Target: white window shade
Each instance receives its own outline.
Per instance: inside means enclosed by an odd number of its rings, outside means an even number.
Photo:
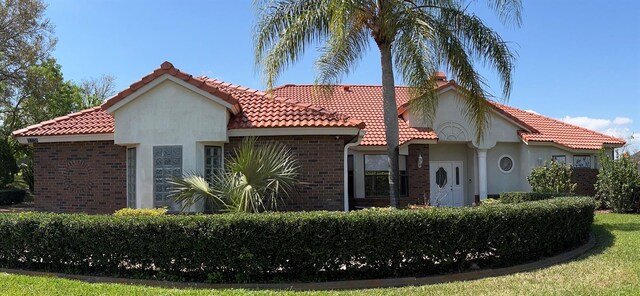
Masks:
[[[365,171],[388,171],[389,165],[388,159],[386,155],[365,155]],[[399,155],[399,171],[406,171],[406,155]]]

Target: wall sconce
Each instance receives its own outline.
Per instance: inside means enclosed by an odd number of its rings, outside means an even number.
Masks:
[[[417,166],[419,167],[417,168],[421,168],[423,163],[423,158],[421,154],[419,154]]]

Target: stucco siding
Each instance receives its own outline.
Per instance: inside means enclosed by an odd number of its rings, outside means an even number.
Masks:
[[[153,146],[178,145],[182,146],[182,172],[203,171],[203,150],[205,144],[222,146],[227,140],[227,126],[229,115],[226,108],[210,99],[170,80],[166,80],[115,111],[113,115],[115,119],[115,143],[119,145],[137,147],[137,184],[136,188],[138,208],[150,208],[154,206],[153,195]]]
[[[488,150],[487,155],[487,166],[488,194],[497,194],[509,191],[522,191],[523,189],[520,181],[521,179],[519,167],[523,165],[520,158],[520,144],[516,143],[497,143],[496,146]],[[510,156],[513,160],[513,168],[510,172],[506,173],[500,170],[499,165],[499,159],[504,156]]]

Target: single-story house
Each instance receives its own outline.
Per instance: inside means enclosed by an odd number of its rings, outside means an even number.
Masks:
[[[160,67],[97,107],[60,117],[15,131],[13,135],[20,142],[34,147],[35,205],[38,210],[61,212],[109,213],[121,208],[177,207],[168,196],[171,189],[166,178],[196,171],[207,175],[223,166],[224,159],[244,137],[251,136],[282,142],[292,149],[300,164],[300,178],[304,183],[297,194],[286,201],[285,210],[341,210],[388,205],[388,182],[381,85],[335,85],[330,97],[316,95],[313,85],[283,85],[268,93],[205,77],[193,77],[165,61]],[[481,141],[476,141],[474,126],[467,121],[460,108],[465,101],[455,82],[438,73],[437,92],[439,99],[435,120],[427,121],[407,108],[409,96],[407,87],[396,87],[400,144],[401,204],[422,204],[430,198],[445,206],[465,206],[506,191],[525,191],[530,189],[526,179],[532,169],[548,160],[562,161],[575,167],[574,175],[582,188],[592,186],[598,162],[597,151],[602,148],[610,152],[624,144],[623,140],[491,101],[490,128]]]

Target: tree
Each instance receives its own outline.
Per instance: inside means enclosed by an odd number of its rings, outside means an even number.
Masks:
[[[1,0],[0,5],[0,123],[6,121],[6,117],[12,114],[15,118],[16,109],[26,98],[23,90],[28,80],[29,71],[33,68],[49,58],[50,52],[55,47],[56,40],[53,35],[53,27],[44,16],[46,6],[42,0]],[[12,128],[5,128],[3,134],[10,132]]]
[[[13,150],[11,145],[6,138],[0,138],[0,189],[6,188],[5,187],[14,181],[14,176],[18,171],[18,167],[15,160],[13,156]]]
[[[599,157],[601,165],[595,187],[597,191],[597,196],[600,201],[602,206],[609,208],[618,213],[624,213],[634,208],[640,200],[640,173],[637,168],[637,163],[632,160],[628,153],[624,153],[616,159],[612,159],[606,154],[604,150],[601,150]]]
[[[103,75],[98,78],[93,78],[81,81],[79,85],[82,90],[83,96],[83,103],[86,108],[96,106],[101,104],[108,98],[112,96],[116,93],[114,84],[115,78],[109,75]]]
[[[485,81],[474,67],[473,62],[479,60],[496,71],[501,79],[504,98],[509,96],[514,57],[508,46],[497,33],[485,25],[479,17],[467,11],[465,1],[445,0],[255,0],[258,19],[256,27],[255,42],[255,55],[257,64],[262,71],[268,88],[272,89],[279,75],[290,65],[296,62],[310,45],[323,42],[320,56],[316,62],[319,71],[316,81],[317,85],[338,83],[344,75],[350,72],[367,52],[372,40],[380,53],[384,114],[390,181],[390,205],[398,206],[399,185],[398,147],[399,143],[397,106],[395,98],[394,72],[398,73],[411,90],[410,109],[433,120],[437,104],[434,74],[439,67],[445,67],[454,77],[467,97],[465,109],[467,119],[476,125],[476,140],[480,141],[488,126],[489,94],[485,89]],[[520,24],[521,0],[488,0],[489,5],[504,23]]]

